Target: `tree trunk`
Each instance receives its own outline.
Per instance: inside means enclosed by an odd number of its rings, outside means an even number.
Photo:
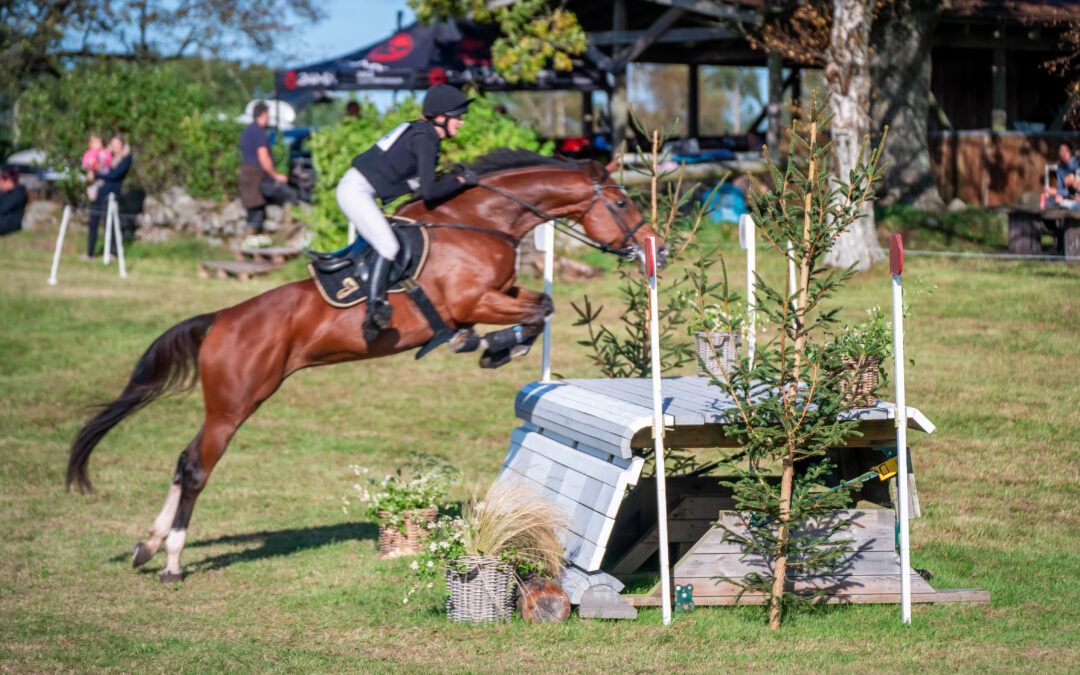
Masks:
[[[871,10],[874,0],[833,0],[833,23],[825,73],[830,93],[833,116],[831,127],[835,176],[846,184],[857,163],[870,129],[869,37],[872,18]],[[866,270],[874,263],[884,258],[877,241],[872,204],[863,204],[864,217],[851,225],[836,241],[824,258],[824,264],[841,267],[855,266],[858,270]]]
[[[883,153],[885,169],[881,199],[884,203],[897,202],[931,210],[942,210],[944,205],[933,176],[928,145],[927,125],[931,87],[931,57],[932,35],[939,17],[940,0],[895,0],[881,9],[871,31],[871,41],[875,48],[871,62],[871,76],[875,97],[873,109],[874,132],[878,135],[888,125],[888,138]]]

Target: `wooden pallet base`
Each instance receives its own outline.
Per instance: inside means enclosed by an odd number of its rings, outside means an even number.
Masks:
[[[233,278],[245,281],[251,278],[280,268],[283,265],[270,262],[224,261],[201,261],[198,265],[198,275],[202,278],[215,278],[222,279]]]
[[[822,593],[811,601],[816,604],[900,603],[901,599],[900,559],[895,547],[895,515],[892,510],[880,509],[839,510],[805,523],[797,534],[827,537],[834,523],[845,521],[850,524],[831,539],[848,542],[850,551],[829,573],[808,573],[789,568],[787,590],[798,595],[811,596]],[[672,568],[671,586],[692,584],[694,605],[764,604],[768,597],[760,593],[747,593],[739,597],[740,586],[723,579],[740,579],[751,573],[771,575],[771,565],[760,556],[746,555],[741,545],[729,540],[727,529],[740,536],[750,536],[750,527],[745,514],[728,511],[721,514],[722,527],[712,526]],[[909,576],[912,603],[989,603],[989,593],[979,589],[936,591],[918,574],[912,571]],[[662,596],[659,583],[647,594],[629,599],[638,606],[659,605]]]

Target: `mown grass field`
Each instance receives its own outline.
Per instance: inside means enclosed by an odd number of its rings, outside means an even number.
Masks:
[[[933,571],[936,588],[987,588],[990,606],[915,606],[912,626],[901,627],[898,606],[836,606],[795,612],[779,633],[770,632],[759,608],[700,608],[664,629],[657,610],[643,610],[635,623],[571,621],[558,625],[459,626],[446,621],[435,592],[403,605],[408,561],[378,561],[375,525],[341,508],[353,482],[349,463],[389,472],[413,449],[446,452],[468,477],[460,498],[485,488],[496,475],[514,426],[514,392],[539,375],[539,354],[496,371],[480,371],[475,359],[440,351],[418,363],[408,355],[303,372],[291,378],[239,432],[197,505],[184,559],[185,583],[166,587],[157,580],[163,557],[133,572],[129,554],[159,510],[178,454],[201,425],[201,399],[194,395],[160,401],[118,427],[96,451],[89,466],[98,491],[90,497],[64,493],[63,476],[69,443],[88,414],[86,406],[116,396],[141,352],[166,328],[191,315],[238,302],[303,272],[297,267],[249,284],[196,279],[195,261],[203,252],[195,244],[130,250],[130,279],[119,281],[114,269],[77,262],[73,236],[56,287],[47,287],[53,233],[40,231],[0,238],[0,671],[589,672],[812,672],[1009,671],[1076,672],[1080,663],[1080,270],[1060,265],[909,259],[905,278],[938,285],[935,293],[915,300],[909,326],[909,400],[938,425],[938,433],[911,437],[924,517],[912,523],[913,564]],[[593,284],[558,286],[553,370],[568,376],[593,376],[569,303],[587,291],[615,315],[612,275]],[[852,319],[865,307],[889,302],[887,275],[880,269],[856,279],[839,299]],[[732,282],[742,284],[736,249]]]

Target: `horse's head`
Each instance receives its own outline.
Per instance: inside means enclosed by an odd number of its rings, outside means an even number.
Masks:
[[[605,167],[596,162],[589,163],[586,173],[591,183],[592,195],[580,216],[579,221],[588,237],[614,250],[625,257],[638,259],[644,262],[644,252],[647,237],[657,237],[656,259],[658,267],[663,267],[667,254],[667,247],[639,212],[623,186],[616,184],[611,175],[615,161]]]

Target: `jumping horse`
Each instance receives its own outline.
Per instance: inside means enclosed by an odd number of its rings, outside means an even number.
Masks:
[[[149,561],[164,543],[168,560],[159,580],[168,584],[182,580],[180,560],[195,502],[239,426],[293,373],[304,368],[386,356],[423,346],[434,337],[429,323],[406,294],[389,295],[394,308],[391,325],[369,344],[362,337],[365,304],[347,310],[333,307],[323,300],[311,279],[280,286],[229,308],[188,318],[160,335],[140,358],[123,392],[80,429],[70,451],[66,482],[84,492],[93,489],[87,474],[88,457],[107,432],[120,421],[166,393],[191,389],[200,381],[206,414],[201,428],[180,456],[163,508],[151,526],[147,538],[136,544],[131,562],[137,567]],[[640,257],[645,238],[656,235],[620,186],[611,184],[610,168],[591,161],[545,157],[521,150],[501,150],[482,157],[470,166],[482,179],[481,184],[437,204],[412,201],[402,206],[396,214],[429,225],[430,255],[417,280],[448,327],[467,334],[475,324],[518,325],[525,339],[535,338],[554,309],[550,296],[515,286],[516,244],[540,223],[551,220],[576,222],[593,246],[628,257]],[[657,256],[661,263],[666,252],[662,245]]]

